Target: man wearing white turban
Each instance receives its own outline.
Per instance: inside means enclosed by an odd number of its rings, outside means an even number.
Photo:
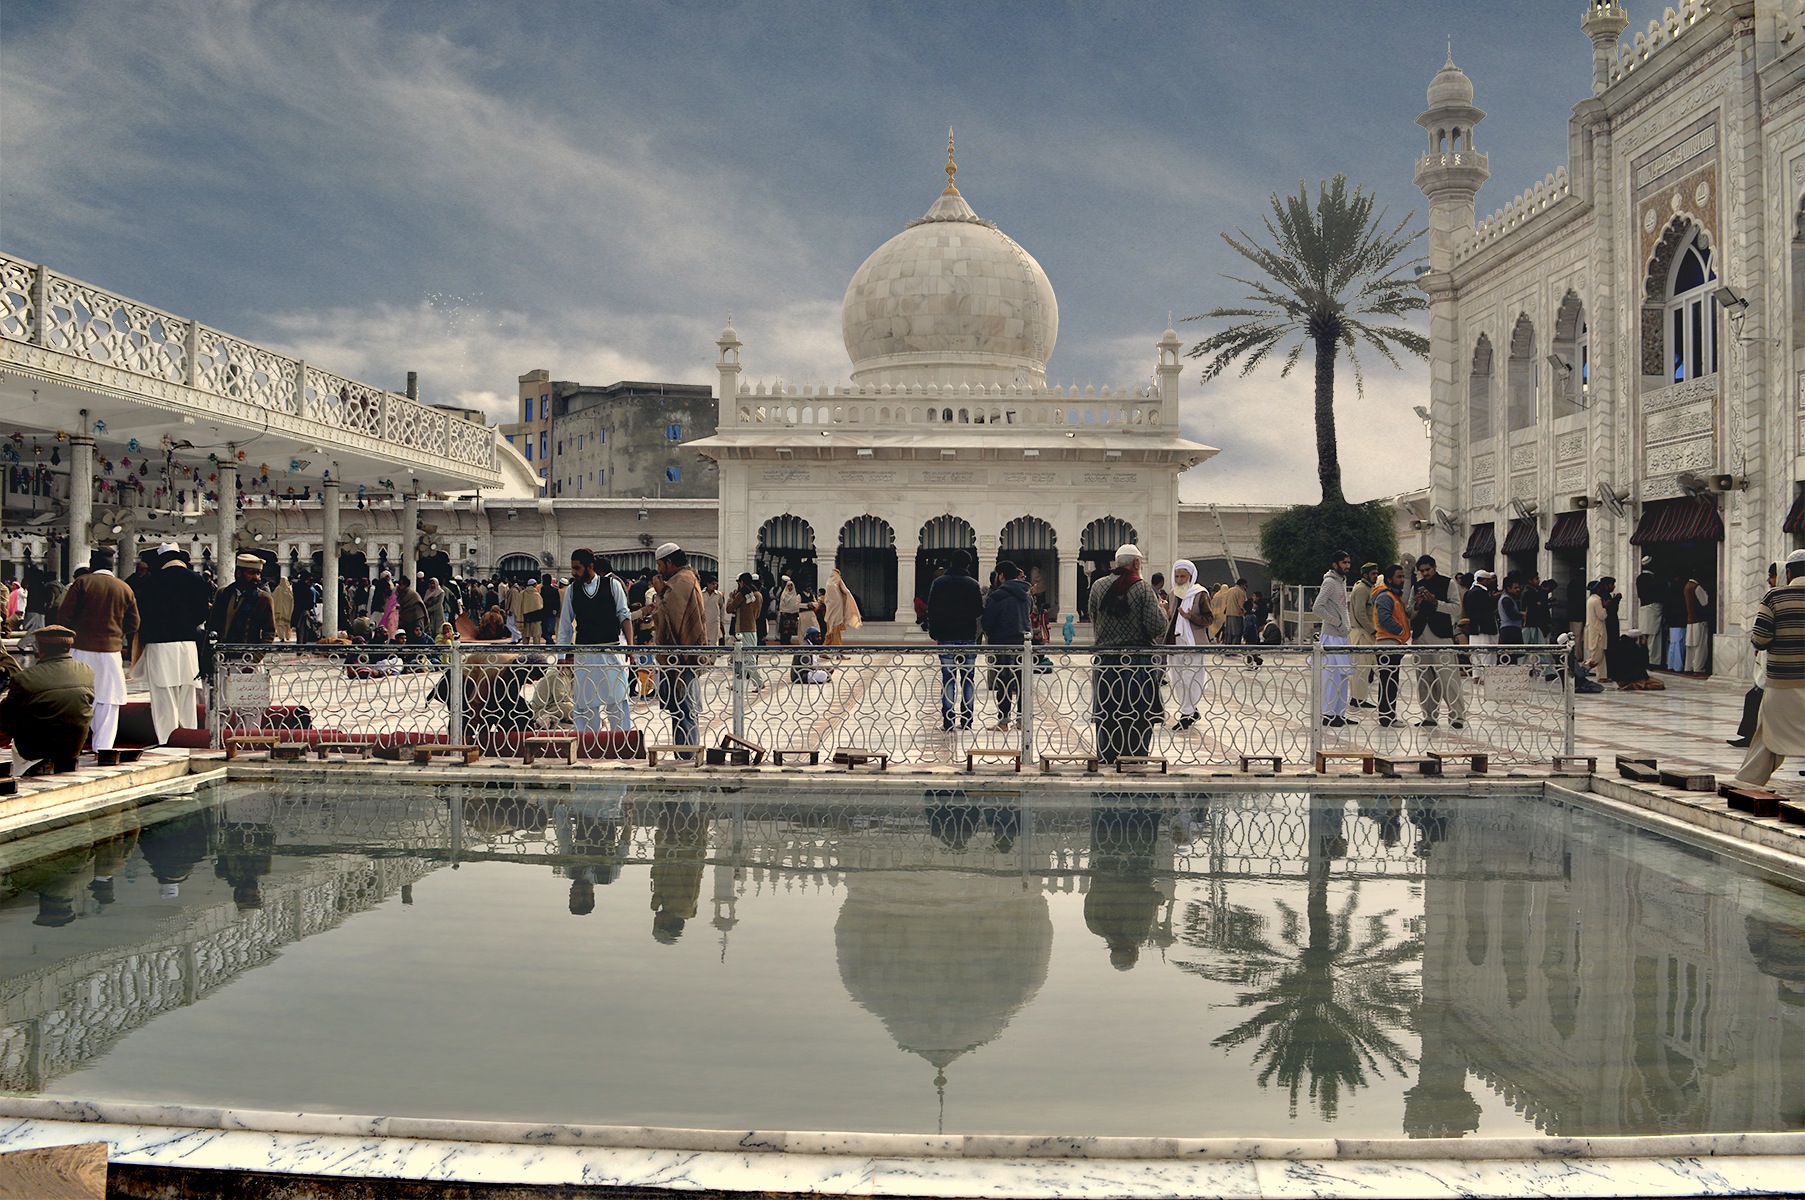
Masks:
[[[1175,647],[1197,647],[1201,631],[1207,633],[1212,617],[1208,592],[1196,582],[1196,568],[1190,560],[1179,559],[1172,566],[1171,612],[1167,642]],[[1174,649],[1169,658],[1168,671],[1173,697],[1180,714],[1173,727],[1174,731],[1190,729],[1198,719],[1197,709],[1210,681],[1202,651]]]

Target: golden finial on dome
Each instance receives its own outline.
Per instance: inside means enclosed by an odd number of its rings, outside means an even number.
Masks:
[[[942,195],[956,195],[960,194],[954,183],[957,167],[954,157],[954,144],[953,129],[949,126],[948,143],[948,156],[945,170],[948,180],[947,186]]]

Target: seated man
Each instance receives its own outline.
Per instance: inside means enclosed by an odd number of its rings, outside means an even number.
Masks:
[[[0,696],[0,731],[12,736],[14,760],[20,775],[32,773],[40,761],[49,760],[57,770],[74,770],[92,718],[95,678],[91,667],[72,659],[74,632],[63,625],[50,625],[37,630],[38,662],[12,676],[7,692]]]

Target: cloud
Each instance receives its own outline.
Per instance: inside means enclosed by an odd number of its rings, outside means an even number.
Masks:
[[[1194,360],[1188,360],[1181,423],[1186,436],[1220,448],[1221,454],[1185,474],[1179,486],[1184,501],[1232,503],[1315,503],[1320,497],[1317,475],[1312,377],[1306,362],[1286,380],[1274,370],[1214,381],[1200,389]],[[1384,497],[1423,486],[1428,482],[1429,446],[1412,406],[1428,403],[1429,364],[1414,361],[1401,371],[1369,372],[1365,398],[1356,395],[1351,372],[1343,363],[1337,373],[1336,412],[1337,440],[1345,494],[1353,501]]]

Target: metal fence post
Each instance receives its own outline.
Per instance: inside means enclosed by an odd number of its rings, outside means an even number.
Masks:
[[[1017,715],[1023,766],[1033,763],[1033,697],[1036,662],[1032,628],[1024,633],[1017,702]]]
[[[732,674],[733,732],[736,738],[745,739],[746,693],[746,680],[748,668],[748,653],[743,641],[736,640],[731,651]]]
[[[1313,641],[1310,646],[1309,666],[1310,674],[1310,750],[1313,764],[1317,754],[1322,751],[1323,707],[1323,653],[1320,641]]]
[[[449,716],[449,737],[452,744],[457,745],[465,744],[464,682],[464,667],[461,644],[454,639],[450,644],[450,656],[449,677],[447,688],[447,701]]]
[[[225,692],[223,658],[215,651],[213,664],[214,669],[208,680],[209,694],[207,701],[209,744],[212,749],[219,749],[223,747],[223,733],[224,723],[222,703]]]
[[[1564,755],[1571,756],[1575,754],[1575,724],[1576,720],[1575,689],[1575,673],[1570,669],[1571,663],[1570,652],[1562,651],[1563,657],[1567,660],[1561,663],[1559,671],[1564,694]]]

